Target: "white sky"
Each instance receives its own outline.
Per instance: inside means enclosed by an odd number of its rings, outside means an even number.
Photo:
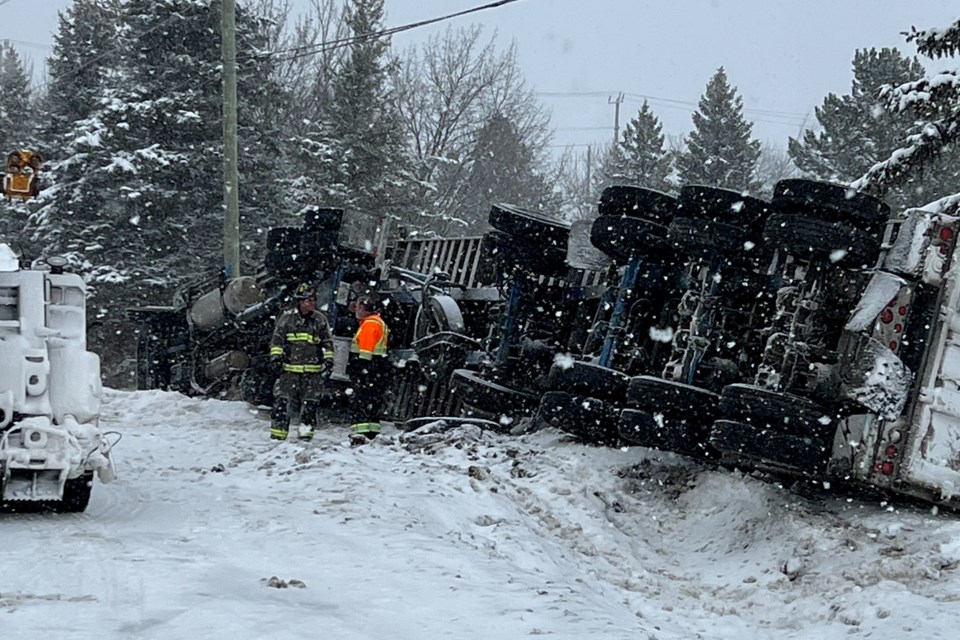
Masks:
[[[107,390],[101,426],[124,434],[113,452],[119,479],[105,486],[96,481],[90,505],[83,515],[0,514],[0,632],[4,638],[74,640],[228,638],[235,640],[478,640],[531,638],[629,640],[845,640],[851,638],[955,640],[960,622],[960,523],[955,514],[820,494],[808,500],[773,484],[637,447],[610,449],[569,443],[553,430],[515,438],[468,430],[430,430],[400,435],[387,424],[383,437],[366,446],[350,448],[344,425],[325,426],[312,443],[269,441],[267,419],[244,403],[197,399],[160,391],[124,392]],[[266,583],[273,576],[305,587],[273,588]]]
[[[782,145],[803,126],[814,122],[812,110],[828,92],[847,93],[852,79],[850,66],[856,48],[894,46],[909,54],[915,53],[899,33],[911,27],[945,26],[957,18],[957,5],[949,0],[726,0],[520,0],[512,4],[399,35],[393,40],[401,49],[450,25],[483,24],[490,35],[496,30],[503,42],[517,41],[522,66],[529,82],[553,111],[558,143],[583,145],[613,139],[614,106],[608,102],[622,92],[627,95],[621,109],[621,124],[637,112],[645,95],[671,135],[684,135],[691,129],[690,116],[709,78],[721,64],[744,98],[747,117],[755,122],[755,137]],[[68,0],[0,0],[0,39],[9,38],[39,67],[48,50],[58,11],[68,5]],[[485,0],[386,0],[387,26],[405,24],[485,4]],[[291,0],[295,6],[306,6],[309,0]],[[933,71],[947,61],[930,64]]]

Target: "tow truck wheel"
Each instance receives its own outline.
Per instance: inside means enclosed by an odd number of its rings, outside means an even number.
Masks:
[[[677,203],[676,199],[664,193],[651,189],[627,185],[614,185],[606,188],[602,191],[598,205],[598,215],[626,216],[640,218],[662,225],[668,224],[675,214]]]
[[[826,220],[803,215],[778,214],[770,216],[764,228],[763,241],[774,247],[786,250],[790,254],[801,258],[826,260],[848,268],[870,268],[874,266],[880,251],[880,242],[878,237],[843,222]]]
[[[621,442],[617,429],[619,408],[613,403],[593,397],[560,391],[549,391],[541,397],[536,417],[549,425],[575,436],[584,443],[613,447],[620,446]]]
[[[721,455],[721,464],[743,468],[757,469],[777,475],[794,476],[823,477],[832,451],[832,437],[791,435],[777,432],[771,429],[752,424],[729,420],[717,420],[710,431],[709,442]]]
[[[89,471],[76,478],[66,480],[64,487],[62,499],[53,504],[54,511],[65,513],[79,513],[85,511],[88,505],[91,496],[93,481],[93,472]]]

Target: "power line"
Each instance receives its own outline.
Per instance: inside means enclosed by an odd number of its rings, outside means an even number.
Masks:
[[[624,95],[633,99],[642,99],[654,103],[660,103],[659,106],[684,110],[691,112],[698,108],[698,102],[628,92],[624,92]],[[744,106],[743,113],[753,113],[761,115],[785,119],[792,119],[797,122],[773,122],[777,124],[798,124],[808,117],[807,113],[748,108]],[[607,97],[612,93],[618,93],[609,91],[582,91],[580,92],[535,92],[537,96],[560,98],[582,98]]]
[[[1,40],[5,42],[13,43],[25,46],[29,46],[46,50],[52,49],[52,46],[47,44],[25,41],[8,38],[2,38]],[[1,3],[4,0],[0,0]],[[5,0],[8,2],[11,0]]]
[[[332,50],[368,40],[381,38],[393,35],[397,33],[448,20],[488,9],[497,8],[520,0],[499,0],[494,2],[438,17],[398,26],[383,29],[379,31],[364,34],[360,34],[327,42],[268,52],[267,55],[279,55],[282,56],[274,59],[278,61],[287,61]],[[285,57],[281,54],[290,54]]]

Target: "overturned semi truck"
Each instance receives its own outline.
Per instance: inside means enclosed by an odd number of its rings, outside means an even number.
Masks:
[[[274,376],[269,365],[269,342],[275,319],[297,284],[307,281],[317,286],[319,305],[327,315],[335,336],[336,367],[328,385],[326,408],[333,418],[343,409],[347,354],[356,323],[350,306],[360,294],[376,293],[383,303],[383,315],[392,332],[388,357],[397,369],[386,415],[395,420],[457,411],[460,398],[450,392],[450,378],[455,369],[476,369],[506,350],[503,334],[515,341],[512,357],[518,357],[526,319],[519,316],[518,306],[509,304],[510,281],[516,281],[517,265],[506,259],[495,235],[444,238],[407,236],[394,229],[389,219],[354,211],[315,207],[307,209],[302,226],[269,229],[264,263],[256,274],[228,280],[215,273],[178,289],[171,305],[138,307],[127,310],[137,325],[137,388],[162,388],[193,394],[240,398],[257,405],[271,405]],[[553,273],[530,275],[526,299],[536,301],[536,294],[548,291],[561,303],[565,298],[563,282],[584,283],[589,270],[575,260],[566,264],[567,244],[557,251]],[[545,221],[542,215],[511,205],[493,205],[490,216],[496,225],[536,224],[560,227],[565,244],[569,225]],[[563,315],[563,322],[575,319],[582,300],[574,300]],[[599,299],[599,291],[578,289],[578,296]]]

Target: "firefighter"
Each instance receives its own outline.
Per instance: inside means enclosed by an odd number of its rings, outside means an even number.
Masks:
[[[271,341],[270,354],[274,369],[280,374],[274,385],[274,401],[271,416],[270,439],[285,440],[288,435],[291,412],[300,409],[301,423],[300,438],[308,440],[314,436],[324,377],[329,375],[333,368],[334,346],[332,333],[325,315],[316,310],[316,289],[311,284],[300,284],[295,292],[296,308],[285,311],[278,317]]]
[[[362,296],[355,303],[355,315],[360,325],[352,341],[348,363],[348,374],[353,384],[353,394],[351,398],[351,411],[353,415],[352,436],[357,443],[373,439],[382,431],[380,422],[382,410],[387,400],[386,394],[389,383],[390,365],[386,358],[389,332],[387,325],[380,316],[376,300],[370,296]]]

